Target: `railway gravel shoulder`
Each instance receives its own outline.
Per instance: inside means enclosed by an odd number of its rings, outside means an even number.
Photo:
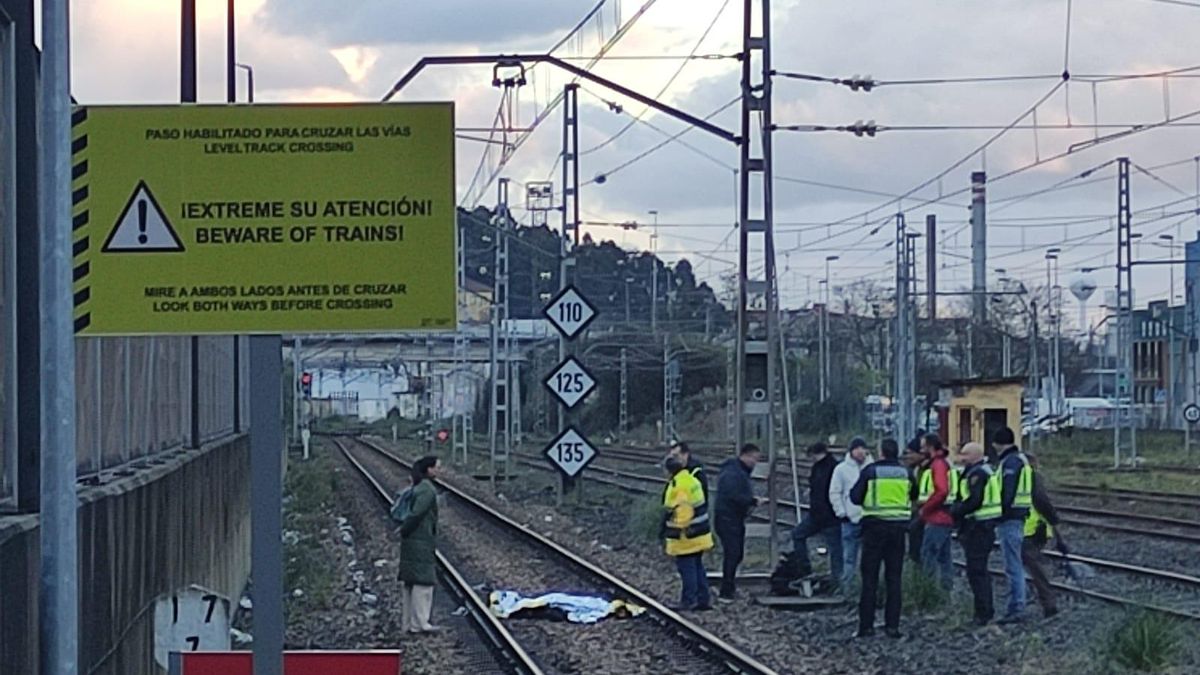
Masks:
[[[1059,618],[1048,622],[1032,620],[1019,627],[990,627],[977,631],[969,630],[968,597],[959,589],[950,609],[927,615],[905,615],[902,628],[909,637],[896,643],[886,640],[848,641],[855,622],[853,606],[810,613],[789,613],[765,609],[742,597],[734,604],[720,606],[717,611],[694,615],[693,620],[784,673],[1083,672],[1096,668],[1099,643],[1123,613],[1102,604],[1066,596],[1060,600],[1066,611]],[[450,470],[447,478],[477,497],[500,508],[522,522],[536,524],[539,532],[577,551],[665,601],[673,601],[679,589],[673,566],[656,545],[628,533],[632,499],[628,495],[590,484],[586,504],[555,509],[551,474],[527,473],[492,497],[487,485]],[[717,554],[707,560],[710,571],[717,566]],[[970,644],[978,647],[964,651],[956,647]]]

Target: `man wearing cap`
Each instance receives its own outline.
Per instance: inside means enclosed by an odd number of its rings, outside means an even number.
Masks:
[[[1027,458],[1015,444],[1015,434],[1011,428],[1004,427],[995,432],[992,445],[999,454],[996,471],[1001,487],[1001,514],[995,527],[996,536],[1003,554],[1005,574],[1009,583],[1009,597],[1005,615],[998,623],[1006,624],[1022,622],[1026,599],[1026,580],[1021,553],[1024,536],[1024,524],[1032,506],[1033,471]]]
[[[830,487],[833,471],[837,463],[825,444],[818,442],[808,447],[808,453],[813,462],[809,476],[809,511],[792,532],[793,548],[778,564],[770,578],[772,592],[778,594],[788,594],[791,581],[812,575],[813,571],[807,548],[807,539],[820,533],[824,538],[829,551],[831,576],[835,582],[841,578],[843,573],[840,523],[830,502]]]
[[[835,514],[839,520],[842,542],[843,572],[838,582],[843,589],[847,588],[857,571],[858,559],[861,542],[861,528],[862,508],[850,501],[850,491],[857,481],[863,468],[872,462],[867,443],[862,437],[855,437],[850,442],[845,457],[834,470],[829,489],[829,498]]]

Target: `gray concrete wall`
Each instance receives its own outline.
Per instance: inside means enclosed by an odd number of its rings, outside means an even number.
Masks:
[[[153,659],[153,605],[159,595],[197,584],[226,595],[236,601],[250,573],[249,468],[248,437],[240,436],[196,450],[181,451],[156,458],[157,463],[105,485],[83,488],[80,495],[80,671],[124,675],[150,675],[158,672]],[[35,516],[0,517],[0,675],[26,675],[37,672],[38,529]]]

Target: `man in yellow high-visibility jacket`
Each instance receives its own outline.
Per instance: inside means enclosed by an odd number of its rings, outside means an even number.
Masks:
[[[663,495],[665,548],[667,555],[675,558],[682,583],[681,603],[674,609],[703,611],[711,609],[711,600],[706,572],[703,562],[703,553],[714,547],[705,492],[701,483],[676,456],[668,456],[664,464],[669,480]]]

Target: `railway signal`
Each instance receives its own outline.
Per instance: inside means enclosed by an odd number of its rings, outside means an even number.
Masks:
[[[305,399],[311,399],[312,393],[312,374],[309,372],[304,372],[301,376],[301,384],[302,394]]]

